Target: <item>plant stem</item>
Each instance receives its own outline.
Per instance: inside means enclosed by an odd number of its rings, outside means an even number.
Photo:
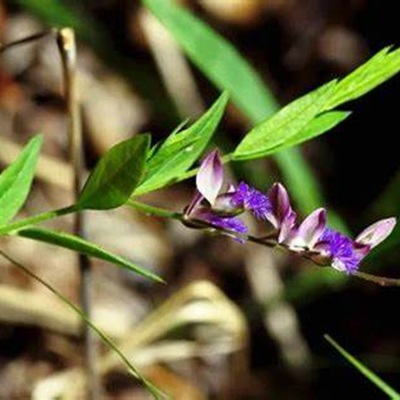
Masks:
[[[20,45],[27,44],[41,39],[51,35],[54,35],[55,30],[47,30],[49,31],[40,32],[23,38],[9,43],[5,44],[0,43],[0,54],[1,54],[6,51]]]
[[[9,224],[0,227],[0,236],[13,233],[18,230],[24,228],[28,226],[37,224],[54,218],[59,217],[76,212],[76,205],[72,205],[67,207],[55,210],[48,211],[31,217],[25,218]]]
[[[178,220],[182,220],[183,214],[178,212],[175,212],[160,208],[143,203],[139,202],[135,200],[129,200],[128,205],[138,210],[147,215],[152,216],[156,216],[166,218],[174,219]]]
[[[223,235],[235,238],[241,241],[253,242],[268,247],[275,247],[277,243],[268,237],[257,237],[252,235],[244,234],[219,227],[206,221],[192,218],[188,219],[185,214],[171,211],[139,202],[135,200],[131,200],[126,204],[148,215],[179,220],[185,225],[194,228],[203,229],[208,228],[218,232]]]
[[[82,128],[80,106],[80,101],[78,93],[76,75],[76,44],[74,31],[70,28],[63,28],[57,32],[57,43],[62,62],[64,87],[68,113],[69,117],[69,134],[70,158],[74,173],[74,195],[76,201],[82,188],[84,165],[83,151]],[[85,353],[85,357],[87,381],[87,398],[90,400],[96,400],[100,398],[100,383],[96,373],[97,345],[93,332],[87,324],[82,325]],[[81,279],[80,294],[82,308],[85,314],[91,319],[92,315],[90,296],[91,276],[91,268],[89,258],[85,255],[79,254],[78,259]],[[79,236],[85,238],[85,225],[83,212],[77,212],[75,215],[74,228],[74,233]]]
[[[45,287],[67,306],[71,309],[81,318],[84,323],[88,325],[111,350],[115,352],[122,362],[127,368],[130,373],[141,382],[142,382],[153,396],[155,400],[167,398],[161,391],[150,382],[142,376],[125,355],[114,343],[105,332],[96,326],[85,313],[70,300],[37,275],[24,265],[10,256],[0,249],[0,255],[6,259],[25,273]]]
[[[260,237],[252,236],[254,235],[243,234],[228,230],[211,224],[202,220],[191,219],[186,219],[184,214],[164,209],[139,202],[135,200],[129,200],[128,205],[148,215],[178,220],[187,226],[194,228],[210,228],[224,235],[238,239],[242,241],[252,242],[267,247],[274,247],[281,248],[285,247],[276,243],[270,235]],[[359,271],[357,271],[352,275],[358,278],[383,286],[400,287],[400,279],[383,277]]]
[[[372,282],[381,286],[396,286],[400,287],[400,279],[378,276],[363,272],[359,271],[358,271],[354,273],[354,276],[367,281]]]

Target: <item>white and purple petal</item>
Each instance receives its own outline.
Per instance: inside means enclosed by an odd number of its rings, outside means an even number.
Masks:
[[[306,217],[304,221],[300,225],[300,226],[287,233],[288,238],[286,239],[286,243],[290,249],[295,251],[305,249],[312,250],[318,242],[326,227],[326,210],[322,208],[319,208]]]
[[[221,160],[217,149],[208,154],[205,158],[201,164],[200,168],[196,176],[196,185],[197,189],[206,200],[212,205],[213,205],[222,187],[223,181],[223,169]]]
[[[282,184],[278,183],[274,183],[271,187],[267,194],[269,200],[271,205],[270,212],[266,214],[266,218],[276,229],[280,229],[281,226],[285,218],[293,219],[294,212],[291,207],[288,193],[286,189]]]
[[[394,228],[396,224],[396,218],[388,218],[376,222],[365,229],[359,234],[355,240],[356,242],[365,245],[369,245],[372,249],[383,241],[390,235]]]

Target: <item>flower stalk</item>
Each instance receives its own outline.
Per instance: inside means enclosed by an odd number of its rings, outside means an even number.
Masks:
[[[269,191],[265,194],[243,182],[236,185],[230,184],[224,185],[222,160],[217,149],[205,156],[196,176],[196,190],[191,201],[181,214],[158,209],[132,200],[130,205],[148,214],[177,219],[189,228],[202,229],[228,236],[241,243],[250,242],[269,247],[277,247],[309,260],[320,266],[329,266],[341,272],[383,285],[399,286],[400,280],[375,276],[358,271],[361,262],[372,250],[389,236],[396,224],[396,218],[383,219],[366,228],[354,239],[330,228],[327,224],[327,211],[323,208],[317,209],[300,222],[296,213],[291,206],[289,195],[284,186],[279,183],[273,184]],[[269,233],[260,237],[249,235],[247,225],[238,217],[245,212],[250,212],[258,219],[267,223],[269,227]]]

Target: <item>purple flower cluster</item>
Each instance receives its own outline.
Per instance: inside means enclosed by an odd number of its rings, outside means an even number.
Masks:
[[[223,169],[218,150],[214,150],[203,160],[196,178],[196,184],[197,190],[191,202],[185,211],[186,219],[192,219],[205,221],[217,227],[225,229],[242,234],[246,234],[248,229],[241,219],[235,216],[249,210],[256,218],[266,220],[271,212],[272,207],[268,196],[242,182],[237,186],[229,185],[227,189],[223,192]],[[243,241],[239,237],[237,241]]]
[[[368,227],[358,235],[356,239],[352,239],[328,227],[327,222],[326,210],[322,208],[315,210],[300,223],[291,206],[289,196],[284,186],[278,183],[274,183],[266,195],[243,182],[236,186],[230,185],[224,192],[223,187],[223,167],[218,151],[214,150],[203,160],[196,178],[196,184],[197,190],[191,202],[185,211],[185,221],[203,221],[219,228],[241,234],[246,234],[249,230],[242,220],[236,216],[248,210],[258,219],[268,221],[274,232],[267,238],[292,252],[308,258],[320,265],[330,265],[336,269],[350,274],[357,271],[360,263],[367,254],[376,246],[388,237],[396,224],[396,218],[390,218],[381,220]],[[242,242],[240,235],[236,239]]]

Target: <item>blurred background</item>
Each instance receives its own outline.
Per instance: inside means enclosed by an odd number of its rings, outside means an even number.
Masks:
[[[169,284],[158,286],[99,261],[93,262],[94,321],[116,339],[128,356],[158,385],[178,399],[323,399],[352,398],[379,399],[383,395],[340,357],[322,337],[327,332],[395,387],[400,388],[400,327],[396,306],[400,294],[398,288],[383,288],[270,250],[187,229],[178,222],[144,216],[128,209],[88,214],[88,238],[162,275]],[[183,119],[197,117],[218,97],[218,91],[186,58],[166,31],[143,9],[139,1],[108,0],[88,1],[17,0],[0,2],[0,42],[8,43],[51,27],[74,26],[78,41],[79,83],[82,99],[86,159],[88,170],[111,145],[139,133],[152,132],[153,143],[167,136]],[[348,73],[386,45],[399,45],[400,34],[395,3],[369,0],[181,0],[182,4],[232,43],[256,69],[281,105],[332,79]],[[343,109],[355,110],[351,117],[332,131],[300,147],[319,183],[326,206],[338,213],[353,234],[380,218],[400,214],[400,175],[397,145],[398,106],[400,99],[400,77],[395,78]],[[43,288],[0,259],[0,399],[78,399],[82,398],[79,367],[83,365],[78,319]],[[2,169],[14,159],[27,139],[39,131],[46,137],[34,187],[22,216],[67,205],[72,201],[71,171],[67,159],[67,120],[62,93],[61,66],[54,39],[49,37],[11,49],[0,56],[0,163]],[[78,301],[79,279],[75,254],[17,237],[1,239],[0,246],[74,301]],[[100,367],[105,399],[148,399],[148,395],[106,350],[101,348]],[[247,179],[263,190],[283,175],[273,160],[267,159],[226,167],[233,179]],[[399,229],[387,243],[370,256],[362,268],[374,274],[399,278],[397,245],[400,241]],[[232,150],[251,126],[245,115],[230,104],[215,140],[224,151]],[[179,211],[189,202],[194,182],[186,181],[145,196],[142,201]],[[70,231],[72,222],[67,218],[51,222],[52,227]],[[249,220],[255,230],[263,228]]]

